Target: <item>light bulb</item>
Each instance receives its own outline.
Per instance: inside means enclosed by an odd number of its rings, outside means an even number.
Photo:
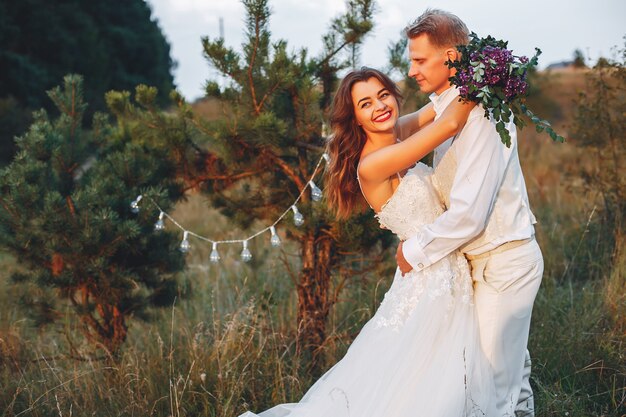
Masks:
[[[281,243],[280,237],[277,234],[274,226],[271,226],[270,229],[271,233],[271,237],[270,242],[273,247],[279,247]]]
[[[165,226],[163,218],[164,218],[164,214],[165,213],[161,212],[157,221],[154,226],[154,230],[156,231],[160,231],[164,230]]]
[[[130,207],[131,207],[131,211],[136,214],[140,211],[139,202],[141,201],[142,197],[142,195],[139,195],[135,200],[131,202]]]
[[[212,248],[212,250],[210,256],[210,262],[213,263],[218,263],[220,260],[221,259],[219,254],[217,250],[217,244],[218,243],[214,242]]]
[[[318,202],[322,199],[323,195],[321,189],[317,187],[315,183],[311,180],[309,184],[311,188],[311,192],[312,200],[316,202]]]
[[[245,262],[250,262],[252,259],[252,255],[247,246],[247,240],[245,241],[243,241],[243,249],[240,255],[242,260]]]
[[[298,227],[304,224],[304,218],[302,214],[300,213],[295,205],[294,205],[291,207],[294,214],[294,225]]]
[[[179,249],[181,252],[186,253],[190,250],[191,246],[188,240],[188,231],[184,231],[183,239],[180,244]]]

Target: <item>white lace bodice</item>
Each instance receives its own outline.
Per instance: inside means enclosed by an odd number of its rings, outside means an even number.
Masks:
[[[444,210],[439,198],[432,185],[432,169],[423,163],[419,163],[407,172],[400,182],[391,198],[384,204],[380,212],[376,215],[382,227],[390,230],[403,241],[416,234],[420,227],[434,221]]]
[[[472,285],[467,262],[463,255],[456,251],[421,271],[412,271],[403,277],[398,272],[376,315],[375,322],[377,327],[389,327],[395,330],[400,330],[422,297],[439,298],[450,308],[456,303],[472,303]],[[423,163],[419,163],[407,172],[391,197],[376,216],[381,226],[390,230],[402,240],[415,236],[421,227],[434,221],[444,210],[444,206],[432,183],[432,169]]]

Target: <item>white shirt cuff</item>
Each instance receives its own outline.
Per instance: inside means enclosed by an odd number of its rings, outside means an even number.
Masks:
[[[402,252],[404,257],[414,270],[419,271],[429,266],[430,264],[427,257],[423,251],[423,249],[420,245],[416,236],[405,241],[402,246]]]

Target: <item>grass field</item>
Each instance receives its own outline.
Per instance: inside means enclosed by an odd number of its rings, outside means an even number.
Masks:
[[[251,266],[238,261],[239,246],[221,250],[222,262],[217,266],[207,262],[211,247],[196,244],[189,255],[188,267],[181,278],[180,297],[172,308],[155,312],[151,322],[132,321],[129,338],[119,358],[113,360],[78,342],[76,323],[69,318],[42,329],[35,328],[16,302],[24,291],[38,291],[9,284],[5,278],[16,264],[9,255],[0,255],[0,411],[3,416],[235,416],[249,408],[260,411],[275,403],[297,401],[316,377],[307,373],[307,358],[299,356],[294,345],[296,302],[292,273],[299,265],[296,248],[286,243],[278,250],[257,239],[251,248],[257,261]],[[528,128],[520,136],[520,154],[533,209],[539,221],[536,233],[546,261],[544,279],[535,306],[529,346],[534,364],[532,381],[536,396],[537,416],[626,416],[626,321],[625,316],[626,252],[621,241],[612,258],[613,243],[601,221],[602,197],[584,187],[579,167],[595,163],[573,142],[563,145],[551,143],[547,136],[539,136]],[[373,314],[393,275],[374,271],[348,286],[331,314],[328,339],[323,351],[326,368],[339,360],[362,325]],[[545,91],[555,102],[544,107],[545,118],[558,117],[557,130],[567,133],[572,119],[572,102],[582,85],[580,73],[566,71],[544,76]],[[207,207],[201,195],[193,195],[175,210],[176,219],[198,233],[224,238],[240,236],[219,214]],[[79,360],[66,357],[71,348],[88,359]]]

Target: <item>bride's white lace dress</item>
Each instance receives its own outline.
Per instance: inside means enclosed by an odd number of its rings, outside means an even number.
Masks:
[[[455,253],[419,272],[414,271],[404,276],[397,270],[392,284],[376,313],[353,342],[345,356],[312,386],[299,403],[278,405],[259,414],[245,413],[240,417],[432,417],[491,416],[493,381],[488,363],[482,355],[472,300],[472,284],[467,262],[461,254]],[[431,184],[431,169],[420,162],[403,177],[394,194],[377,215],[381,226],[389,229],[403,240],[413,235],[421,225],[432,222],[444,210]]]

